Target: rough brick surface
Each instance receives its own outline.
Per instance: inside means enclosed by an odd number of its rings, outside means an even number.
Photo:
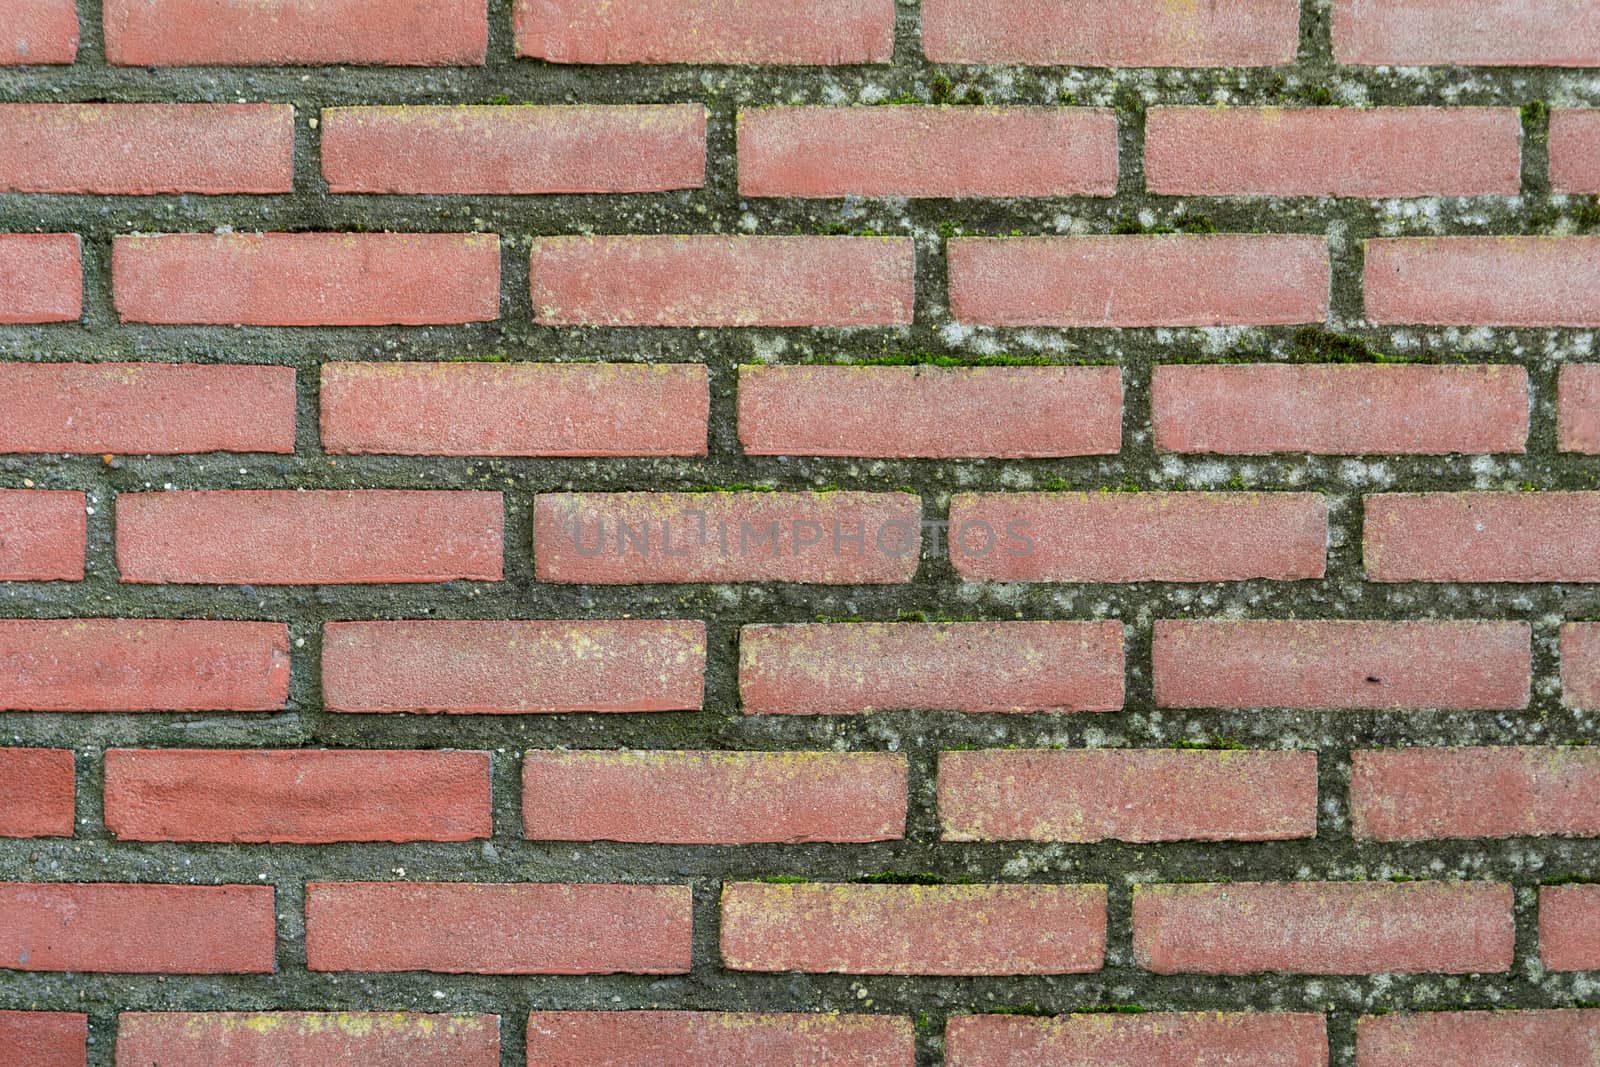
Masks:
[[[33,748],[0,748],[0,837],[54,837],[71,836],[74,830],[75,776],[72,750]]]
[[[1123,388],[1119,367],[1010,367],[776,366],[744,365],[738,369],[738,415],[740,438],[746,455],[898,456],[940,458],[981,457],[1032,458],[1116,453],[1121,447]]]
[[[263,234],[177,234],[119,237],[114,242],[112,264],[115,306],[123,321],[174,324],[297,326],[415,325],[493,320],[499,313],[499,238],[490,234],[267,233]]]
[[[75,0],[10,0],[7,10],[7,25],[0,35],[0,66],[14,65],[71,64],[75,59],[79,38]]]
[[[1365,498],[1364,557],[1368,579],[1380,582],[1600,582],[1600,560],[1588,547],[1600,534],[1600,494],[1580,492],[1512,493],[1443,493],[1379,494]]]
[[[1600,886],[1589,884],[1557,886],[1542,886],[1539,891],[1539,937],[1541,961],[1546,969],[1554,971],[1600,970]],[[1600,1031],[1594,1037],[1600,1040]]]
[[[0,1058],[9,1063],[25,1064],[29,1067],[87,1067],[87,1015],[80,1013],[32,1011],[0,1011]]]
[[[620,364],[328,363],[321,368],[321,437],[324,450],[334,453],[387,453],[421,455],[568,456],[703,455],[707,452],[708,378],[703,366]]]
[[[78,319],[82,311],[82,273],[79,237],[73,234],[0,234],[0,324],[65,322]]]
[[[1465,6],[1453,0],[1333,0],[1332,29],[1334,58],[1341,63],[1375,65],[1600,66],[1600,11],[1561,0],[1482,0]]]
[[[266,104],[6,104],[0,105],[0,190],[20,192],[142,194],[167,193],[281,193],[293,190],[294,111],[291,106]]]
[[[324,632],[322,671],[327,709],[346,712],[449,712],[462,714],[673,711],[701,707],[706,646],[704,623],[696,621],[608,620],[542,621],[422,621],[330,623]]]
[[[738,116],[739,187],[742,195],[756,197],[991,197],[1112,196],[1117,184],[1117,119],[1108,109],[1018,108],[889,107],[773,107],[741,111]]]
[[[1600,326],[1600,236],[1497,236],[1377,239],[1365,242],[1364,294],[1367,319],[1375,323],[1473,324],[1517,326]]]
[[[814,624],[746,626],[740,634],[739,683],[742,706],[748,714],[833,715],[922,708],[978,713],[1108,711],[1123,707],[1123,629],[1115,622],[1040,621],[949,624]]]
[[[1209,1013],[1152,1013],[1132,1017],[1113,1014],[1082,1014],[1039,1019],[996,1014],[952,1017],[946,1030],[944,1063],[949,1067],[1051,1067],[1122,1063],[1153,1067],[1327,1067],[1326,1025],[1320,1015],[1281,1012]]]
[[[1430,1067],[1523,1067],[1529,1063],[1583,1064],[1600,1055],[1600,1010],[1485,1011],[1487,1010],[1401,1014],[1360,1018],[1355,1034],[1359,1067],[1407,1067],[1417,1063],[1418,1049],[1425,1049]]]
[[[528,1017],[527,1038],[529,1063],[552,1067],[652,1067],[664,1063],[724,1063],[763,1067],[798,1067],[802,1064],[849,1065],[853,1067],[907,1067],[914,1062],[915,1040],[910,1018],[867,1014],[658,1011],[535,1011]]]
[[[1600,623],[1567,623],[1561,627],[1559,638],[1560,676],[1563,693],[1563,703],[1570,707],[1586,709],[1600,708]]]
[[[687,886],[657,885],[406,883],[309,883],[306,888],[306,951],[311,971],[425,971],[474,974],[666,974],[687,973],[690,961],[690,892]]]
[[[534,840],[586,841],[607,840],[672,844],[862,842],[902,838],[907,812],[907,760],[893,753],[653,751],[546,751],[526,753],[523,762],[523,835]]]
[[[1106,889],[1100,885],[952,885],[771,884],[738,882],[723,886],[721,918],[721,954],[724,965],[735,970],[868,974],[987,975],[1068,974],[1099,970],[1103,963],[1106,934]]]
[[[1548,835],[1600,838],[1600,753],[1578,748],[1505,747],[1501,748],[1413,748],[1352,752],[1351,801],[1352,830],[1357,837],[1391,841]]]
[[[440,1015],[391,1012],[127,1012],[117,1019],[116,1062],[133,1064],[204,1063],[225,1067],[276,1064],[311,1065],[402,1063],[416,1067],[497,1067],[500,1063],[499,1018],[492,1015]]]
[[[1549,122],[1549,176],[1552,190],[1559,193],[1578,194],[1600,194],[1600,108],[1575,109],[1563,108],[1551,112]]]
[[[323,174],[332,192],[449,194],[630,193],[701,187],[705,176],[706,109],[698,105],[567,106],[496,106],[344,107],[323,109],[321,152]]]
[[[1560,369],[1558,381],[1557,424],[1558,447],[1561,451],[1600,455],[1600,364],[1567,364]]]
[[[79,492],[35,490],[0,490],[0,581],[79,581],[84,577],[86,538],[86,498]]]
[[[1134,954],[1140,967],[1162,974],[1190,973],[1236,975],[1272,972],[1319,974],[1439,973],[1499,973],[1510,969],[1513,952],[1512,892],[1510,885],[1482,882],[1333,883],[1301,882],[1156,885],[1136,886],[1133,901]]]

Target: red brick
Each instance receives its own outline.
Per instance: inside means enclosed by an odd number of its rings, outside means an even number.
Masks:
[[[1478,0],[1464,5],[1458,0],[1332,0],[1333,50],[1337,63],[1367,65],[1600,66],[1600,10],[1565,0]]]
[[[10,234],[0,234],[0,324],[25,324],[76,321],[82,313],[82,274],[79,237],[74,234]]]
[[[672,844],[724,844],[881,841],[902,838],[907,820],[907,757],[893,753],[645,751],[529,751],[523,760],[523,836],[537,840],[585,841],[602,840]]]
[[[532,239],[531,292],[536,321],[548,325],[743,327],[909,325],[913,319],[914,251],[911,238],[860,237],[638,236],[548,236]]]
[[[0,748],[0,837],[68,837],[73,836],[75,791],[74,758],[71,750],[30,748]]]
[[[43,193],[155,194],[159,193],[285,193],[293,189],[294,109],[286,104],[41,104],[9,103],[0,106],[0,190]]]
[[[75,0],[8,0],[6,29],[0,32],[0,66],[27,64],[70,64],[75,60],[79,36]]]
[[[0,968],[27,971],[71,971],[99,973],[218,974],[273,973],[276,944],[272,886],[42,883],[0,883]]]
[[[1570,364],[1562,366],[1559,373],[1557,410],[1558,426],[1558,446],[1561,451],[1588,454],[1600,454],[1600,364]]]
[[[1369,580],[1383,582],[1600,582],[1600,560],[1590,548],[1600,537],[1600,492],[1443,492],[1375,495],[1366,497],[1363,533],[1365,564]]]
[[[935,366],[745,366],[738,368],[739,437],[747,455],[815,455],[930,458],[997,457],[1018,458],[1113,454],[1121,450],[1122,392],[1120,367],[1041,366],[944,368]]]
[[[1600,1010],[1487,1011],[1475,1010],[1361,1017],[1355,1029],[1358,1067],[1416,1067],[1421,1049],[1429,1067],[1530,1067],[1535,1064],[1564,1067],[1591,1063],[1600,1057]]]
[[[1123,707],[1124,658],[1121,622],[1024,621],[946,624],[866,623],[744,626],[740,635],[740,696],[746,714],[854,714],[874,711],[935,708],[974,713],[1112,711]]]
[[[1139,967],[1161,974],[1193,973],[1239,975],[1273,972],[1312,974],[1459,973],[1503,973],[1511,968],[1514,942],[1511,887],[1505,883],[1476,882],[1345,883],[1343,882],[1136,885],[1133,898],[1134,954]]]
[[[479,974],[596,974],[607,973],[676,974],[690,971],[691,897],[689,887],[669,885],[394,883],[311,883],[306,886],[306,947],[308,968],[313,971],[432,972]]]
[[[116,1054],[118,1064],[207,1064],[213,1067],[265,1067],[269,1064],[290,1064],[308,1067],[390,1063],[418,1067],[496,1067],[500,1064],[499,1017],[491,1015],[438,1015],[391,1012],[237,1012],[155,1013],[129,1012],[118,1016]]]
[[[321,440],[327,452],[447,455],[555,456],[706,455],[709,382],[705,366],[676,364],[434,363],[327,363],[321,368]]]
[[[922,37],[925,54],[934,63],[1060,65],[1091,67],[1175,67],[1272,66],[1293,63],[1298,42],[1299,5],[1293,0],[1225,0],[1200,4],[1129,5],[1121,0],[1097,0],[1068,4],[1053,0],[926,0],[922,9]]]
[[[465,106],[338,107],[322,110],[321,169],[333,193],[512,194],[561,193],[632,193],[702,187],[705,180],[706,108],[696,105]]]
[[[1600,837],[1600,752],[1572,748],[1507,747],[1503,748],[1415,748],[1352,752],[1351,802],[1352,829],[1356,837],[1390,841],[1554,835]]]
[[[1134,327],[1296,324],[1325,321],[1329,309],[1330,263],[1323,237],[1286,234],[1222,234],[1088,237],[958,238],[948,241],[950,304],[953,317],[963,322],[999,326]]]
[[[613,584],[692,582],[799,582],[819,584],[881,584],[911,581],[917,568],[920,548],[920,497],[907,493],[838,492],[574,493],[540,494],[536,499],[534,517],[535,574],[541,582]]]
[[[1571,194],[1600,194],[1600,109],[1558,109],[1550,112],[1548,145],[1549,153],[1549,175],[1552,192]]]
[[[1030,884],[955,885],[727,883],[722,890],[721,953],[724,965],[736,971],[798,971],[816,973],[927,975],[1030,975],[1092,972],[1103,966],[1106,930],[1106,891],[1103,885]]]
[[[494,320],[499,314],[499,238],[493,234],[269,233],[265,234],[178,234],[115,237],[112,263],[115,306],[123,322],[226,325],[327,326],[446,324]]]
[[[32,490],[0,490],[0,581],[80,581],[84,577],[87,523],[85,494],[80,492]]]
[[[1367,319],[1375,323],[1410,323],[1444,325],[1567,326],[1600,326],[1600,237],[1494,236],[1378,239],[1365,242],[1364,294]]]
[[[517,0],[512,12],[517,54],[558,63],[598,64],[671,63],[728,64],[843,64],[890,63],[894,57],[894,0],[815,0],[806,5],[764,0]]]
[[[1096,493],[955,493],[950,504],[950,553],[956,573],[966,580],[1075,582],[1234,581],[1256,578],[1291,580],[1323,577],[1327,542],[1327,503],[1315,493],[1100,492]]]
[[[1096,1013],[1033,1018],[1005,1015],[954,1016],[945,1027],[945,1065],[952,1067],[1085,1067],[1092,1064],[1124,1064],[1145,1067],[1324,1067],[1328,1064],[1326,1027],[1322,1016],[1313,1014],[1196,1012],[1131,1015]]]
[[[84,1067],[87,1063],[87,1015],[79,1013],[23,1011],[0,1011],[0,1061],[30,1067]]]
[[[103,0],[107,62],[121,66],[247,66],[339,64],[409,66],[484,65],[487,49],[486,0],[282,0],[267,6],[251,0]]]
[[[1559,640],[1560,658],[1560,671],[1564,706],[1581,709],[1600,709],[1600,623],[1567,623],[1561,627]]]
[[[1600,970],[1600,885],[1586,884],[1557,886],[1541,886],[1539,893],[1539,936],[1541,961],[1548,971]]]
[[[1317,811],[1317,755],[1313,752],[1124,750],[958,750],[939,753],[937,801],[944,841],[1059,841],[1089,843],[1110,840],[1149,842],[1188,840],[1279,840],[1315,836]]]
[[[494,621],[329,622],[324,629],[322,665],[324,704],[329,711],[506,714],[698,710],[702,705],[706,648],[704,624],[700,621],[650,620]]]
[[[117,562],[124,582],[214,584],[274,584],[432,582],[462,579],[497,581],[502,578],[503,505],[499,492],[367,490],[343,491],[258,490],[254,491],[192,491],[122,494],[117,500],[116,531]]]
[[[915,1059],[915,1037],[910,1018],[861,1014],[696,1012],[692,1011],[537,1011],[529,1015],[527,1038],[529,1067],[658,1067],[662,1064],[737,1064],[746,1067],[797,1067],[808,1064],[859,1067],[911,1067]]]
[[[1528,706],[1532,673],[1530,626],[1522,622],[1317,620],[1230,620],[1184,621],[1162,620],[1154,623],[1152,655],[1156,704],[1161,707],[1196,708],[1426,709],[1437,708],[1472,710],[1522,709]]]
[[[0,366],[0,452],[22,453],[145,454],[204,453],[214,451],[288,453],[294,452],[296,408],[295,371],[289,367],[147,363],[16,363]]]
[[[0,709],[27,711],[277,711],[286,705],[290,666],[287,626],[277,623],[222,621],[90,618],[0,621]]]
[[[1521,122],[1514,108],[1462,107],[1303,108],[1186,106],[1152,108],[1146,115],[1146,187],[1155,194],[1188,196],[1385,197],[1516,195],[1521,191]]]
[[[1331,455],[1379,454],[1522,453],[1525,449],[1529,423],[1527,371],[1521,366],[1324,365],[1167,365],[1154,368],[1152,402],[1156,448],[1166,451],[1244,455],[1292,452]]]
[[[149,841],[315,843],[354,841],[466,841],[491,835],[490,758],[486,752],[289,750],[267,751],[109,749],[105,754],[105,824],[120,840]]]
[[[1118,130],[1115,112],[1102,108],[867,106],[859,107],[768,107],[738,112],[739,192],[752,197],[1008,197],[1113,196],[1116,191],[1118,168]]]

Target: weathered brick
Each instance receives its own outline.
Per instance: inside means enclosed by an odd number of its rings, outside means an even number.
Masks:
[[[701,582],[795,582],[821,584],[883,584],[910,581],[916,572],[920,548],[920,498],[909,493],[823,492],[739,492],[689,493],[558,493],[537,495],[534,511],[535,577],[548,582],[602,584]]]
[[[0,1062],[33,1067],[87,1067],[87,1015],[82,1013],[27,1011],[0,1011]]]
[[[1138,885],[1133,894],[1133,951],[1139,967],[1161,974],[1193,973],[1239,975],[1273,972],[1312,974],[1462,973],[1501,973],[1511,969],[1514,941],[1511,886],[1489,882],[1334,883],[1241,883]]]
[[[1600,194],[1600,109],[1583,109],[1563,108],[1550,111],[1548,135],[1549,177],[1552,192],[1568,194]]]
[[[1373,323],[1506,326],[1600,326],[1600,236],[1459,236],[1375,239],[1365,242],[1364,292],[1366,317]]]
[[[491,835],[490,758],[485,752],[305,750],[270,751],[110,749],[105,753],[104,824],[117,839],[139,841],[318,843],[353,841],[466,841]]]
[[[0,191],[47,193],[96,193],[129,195],[166,193],[286,193],[293,189],[294,109],[288,104],[43,104],[9,103],[0,105]]]
[[[541,237],[531,240],[531,297],[537,322],[548,325],[739,327],[909,325],[913,318],[914,250],[911,238],[806,236],[618,235]]]
[[[322,110],[321,170],[333,193],[491,194],[590,193],[633,193],[702,187],[705,176],[706,108],[696,105],[415,106],[343,107]]]
[[[676,974],[690,971],[691,895],[687,886],[663,885],[422,883],[309,883],[306,888],[306,964],[311,971],[431,972],[479,974],[601,974],[605,973]]]
[[[1327,1032],[1322,1015],[1270,1012],[1127,1014],[1076,1014],[1037,1019],[1012,1015],[973,1015],[952,1017],[945,1028],[945,1064],[949,1067],[1086,1067],[1092,1064],[1135,1064],[1147,1067],[1327,1067]]]
[[[1100,970],[1104,959],[1106,928],[1106,890],[1104,885],[1032,884],[978,885],[800,884],[732,882],[724,885],[721,904],[721,955],[725,966],[737,971],[798,971],[816,973],[959,975],[1069,974]]]
[[[559,63],[599,64],[670,63],[725,64],[851,64],[888,63],[894,58],[894,0],[819,0],[801,5],[769,0],[516,0],[512,15],[517,54]]]
[[[272,886],[250,885],[174,885],[95,883],[7,883],[0,883],[0,967],[13,970],[111,973],[208,974],[273,973],[275,936]]]
[[[1327,550],[1327,503],[1315,493],[1201,493],[1197,492],[1055,493],[958,493],[951,497],[949,550],[956,573],[968,580],[1072,582],[1235,581],[1256,578],[1291,580],[1323,577]]]
[[[738,422],[741,442],[746,455],[810,455],[929,458],[995,457],[1018,458],[1113,454],[1121,450],[1123,393],[1120,368],[1061,366],[982,367],[892,366],[805,366],[741,365],[738,374]]]
[[[0,324],[25,324],[76,321],[82,313],[82,273],[79,237],[75,234],[44,234],[0,233]]]
[[[503,505],[499,492],[368,490],[240,490],[125,493],[117,497],[116,558],[124,583],[273,584],[432,582],[462,579],[497,581],[502,578]]]
[[[1530,626],[1523,622],[1323,620],[1161,620],[1154,623],[1152,656],[1157,706],[1187,708],[1304,708],[1497,710],[1528,707],[1532,671]]]
[[[118,1064],[206,1064],[246,1067],[250,1065],[287,1064],[308,1067],[342,1064],[404,1064],[408,1067],[496,1067],[500,1064],[499,1017],[491,1015],[445,1015],[386,1012],[126,1012],[118,1017],[115,1055]]]
[[[907,757],[892,753],[649,751],[529,751],[523,760],[523,835],[534,840],[590,841],[603,840],[672,844],[728,844],[816,842],[863,842],[898,839],[904,835],[907,804]]]
[[[1529,1067],[1533,1065],[1579,1065],[1593,1062],[1600,1053],[1600,1010],[1548,1010],[1514,1011],[1471,1010],[1361,1017],[1355,1030],[1358,1067],[1416,1067],[1420,1050],[1424,1050],[1427,1067]]]
[[[251,0],[103,0],[107,62],[121,66],[241,66],[338,64],[412,66],[484,65],[487,51],[486,0],[282,0],[267,6]]]
[[[1151,108],[1146,115],[1146,186],[1151,193],[1182,196],[1387,197],[1517,195],[1521,188],[1521,122],[1516,108],[1460,107],[1301,108],[1184,106]]]
[[[1557,418],[1558,447],[1560,451],[1588,454],[1600,454],[1600,364],[1567,364],[1560,368],[1558,383]]]
[[[1118,165],[1116,113],[1102,108],[1008,107],[911,106],[771,107],[739,111],[736,124],[740,193],[756,197],[1009,197],[1112,196],[1116,192]]]
[[[1562,0],[1479,0],[1465,5],[1456,0],[1332,0],[1333,50],[1337,63],[1365,65],[1600,66],[1600,10]]]
[[[911,1067],[915,1059],[915,1036],[910,1018],[869,1014],[630,1011],[536,1011],[529,1015],[527,1034],[528,1064],[543,1067],[658,1067],[662,1064],[737,1064],[746,1067],[797,1067],[808,1064],[860,1067]]]
[[[1353,752],[1350,797],[1352,829],[1356,837],[1392,841],[1549,835],[1600,837],[1600,752],[1565,747],[1418,748]]]
[[[0,30],[0,66],[30,64],[70,64],[75,60],[79,36],[75,0],[8,0],[5,29]]]
[[[935,63],[994,63],[1099,67],[1172,67],[1275,66],[1294,62],[1298,42],[1299,5],[1293,0],[1226,0],[1204,4],[1131,5],[1115,0],[1063,4],[1053,0],[927,0],[922,10],[922,38],[925,55]]]
[[[1155,444],[1163,451],[1245,455],[1290,452],[1333,455],[1378,454],[1523,453],[1530,423],[1527,372],[1522,366],[1492,366],[1219,364],[1215,365],[1165,365],[1154,368],[1151,390]]]
[[[73,752],[69,749],[23,748],[0,748],[0,837],[71,837],[74,831],[75,776]]]
[[[115,237],[112,266],[114,303],[122,321],[170,324],[295,326],[426,325],[494,320],[499,314],[499,237],[485,234],[322,233],[192,234]]]
[[[422,455],[573,456],[706,455],[709,402],[708,376],[704,365],[671,364],[441,363],[326,363],[321,370],[321,434],[324,450],[334,453],[384,453]]]
[[[1600,540],[1600,492],[1441,492],[1368,495],[1363,530],[1365,564],[1368,580],[1386,582],[1600,582],[1600,558],[1588,547]]]
[[[1541,961],[1548,971],[1600,970],[1600,884],[1574,884],[1557,886],[1542,886],[1539,891],[1539,922],[1538,929]],[[1600,1042],[1600,1030],[1593,1035]]]
[[[0,581],[80,581],[84,578],[87,530],[86,499],[83,492],[32,490],[0,490]]]
[[[1124,657],[1121,622],[1022,621],[944,624],[892,623],[749,625],[741,630],[739,661],[740,696],[746,714],[829,715],[930,708],[976,713],[1110,711],[1123,707]]]
[[[1277,840],[1315,836],[1317,809],[1317,755],[1313,752],[1126,750],[1006,750],[941,752],[938,763],[938,808],[944,841],[1060,841],[1084,843],[1112,840],[1148,842],[1187,840]]]
[[[0,621],[0,709],[23,711],[273,711],[285,707],[290,663],[287,626],[277,623],[222,621],[90,618]]]
[[[1287,234],[1219,234],[1215,235],[959,238],[948,241],[950,308],[958,321],[998,326],[1125,327],[1295,324],[1325,321],[1329,309],[1330,265],[1324,237]]]
[[[286,453],[294,452],[296,410],[295,371],[290,367],[148,363],[15,363],[0,365],[0,453],[178,454],[216,451]]]
[[[1600,623],[1566,623],[1561,628],[1559,637],[1560,673],[1564,704],[1569,707],[1583,709],[1600,709]]]
[[[324,629],[322,673],[325,706],[329,711],[504,714],[697,710],[702,706],[706,646],[704,622],[669,620],[480,621],[428,620],[328,623]]]

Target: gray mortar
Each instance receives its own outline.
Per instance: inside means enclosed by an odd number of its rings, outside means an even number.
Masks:
[[[0,840],[0,880],[273,883],[280,939],[276,975],[201,977],[0,973],[0,1007],[89,1012],[92,1065],[109,1065],[119,1010],[370,1009],[499,1013],[505,1065],[521,1064],[529,1009],[865,1010],[917,1017],[919,1064],[939,1063],[948,1016],[1012,1006],[1052,1013],[1119,1003],[1155,1010],[1303,1010],[1329,1013],[1333,1064],[1352,1063],[1354,1020],[1365,1011],[1567,1007],[1600,1000],[1600,983],[1583,974],[1545,974],[1534,946],[1536,885],[1549,879],[1600,876],[1600,841],[1540,839],[1388,845],[1352,840],[1345,801],[1351,749],[1408,744],[1577,744],[1594,736],[1596,717],[1561,706],[1554,641],[1560,620],[1600,617],[1597,590],[1573,585],[1380,585],[1362,580],[1360,495],[1388,489],[1597,488],[1600,460],[1555,452],[1553,402],[1559,365],[1597,358],[1590,330],[1370,328],[1361,323],[1360,240],[1391,234],[1573,233],[1597,226],[1593,199],[1548,196],[1542,118],[1529,116],[1523,196],[1382,201],[1167,198],[1142,193],[1142,103],[1600,104],[1600,72],[1556,70],[1335,68],[1330,55],[1328,0],[1306,0],[1299,63],[1283,70],[1110,71],[1067,68],[935,67],[921,59],[915,4],[901,4],[894,66],[789,69],[567,67],[511,58],[510,0],[490,0],[490,64],[479,69],[109,69],[95,2],[82,0],[83,41],[76,67],[0,70],[0,99],[24,101],[279,101],[296,106],[296,181],[293,195],[129,198],[0,194],[0,230],[83,233],[86,311],[80,324],[0,328],[0,357],[17,360],[157,360],[282,364],[299,370],[299,437],[295,456],[0,458],[0,486],[86,490],[93,506],[85,582],[0,586],[0,615],[234,618],[288,621],[294,646],[289,710],[277,715],[0,715],[3,742],[77,749],[79,834],[72,840]],[[1331,327],[1390,355],[1526,365],[1535,395],[1529,453],[1497,457],[1237,458],[1156,455],[1146,429],[1151,365],[1185,359],[1302,359],[1291,329],[980,330],[951,323],[946,306],[944,236],[1107,232],[1124,218],[1161,226],[1188,214],[1208,217],[1220,231],[1329,233],[1335,268]],[[918,490],[929,518],[944,518],[952,490],[1060,487],[1315,489],[1334,505],[1326,580],[1178,585],[988,585],[960,583],[945,560],[926,558],[915,584],[886,587],[725,586],[565,587],[533,582],[529,512],[535,493],[556,489],[675,488],[733,483]],[[958,462],[742,457],[734,421],[734,370],[741,362],[862,358],[910,351],[1111,361],[1125,368],[1125,451],[1113,458]],[[319,361],[441,359],[704,361],[713,381],[711,453],[707,459],[493,460],[324,456],[316,435]],[[494,751],[495,838],[488,844],[261,846],[112,843],[100,817],[101,751],[124,746],[443,747]],[[163,488],[482,488],[506,493],[506,580],[501,583],[313,588],[120,586],[111,551],[114,495]],[[1107,882],[1112,922],[1106,969],[1091,975],[1023,978],[915,978],[735,973],[719,966],[716,903],[721,882],[785,874],[837,881],[885,871],[984,881]],[[976,88],[988,103],[1114,105],[1121,121],[1122,171],[1116,198],[982,201],[745,200],[737,194],[733,115],[743,105],[932,99],[941,74],[958,97]],[[736,640],[740,624],[850,616],[889,621],[906,612],[975,619],[1123,619],[1129,630],[1127,707],[1114,714],[993,716],[920,711],[851,718],[744,718],[737,703]],[[485,324],[405,329],[173,328],[118,324],[110,302],[109,251],[115,233],[232,230],[484,231],[503,235],[502,318]],[[706,709],[700,713],[489,717],[343,716],[323,712],[318,674],[321,624],[338,619],[613,617],[705,618],[709,641]],[[1155,746],[1213,738],[1321,752],[1321,805],[1316,839],[1267,843],[1134,845],[939,843],[933,793],[937,752],[957,747]],[[520,840],[519,752],[551,747],[895,750],[911,757],[911,813],[906,840],[879,844],[706,847],[534,843]],[[1133,967],[1128,916],[1132,884],[1163,880],[1390,879],[1396,877],[1507,879],[1517,886],[1517,963],[1506,976],[1155,976]],[[303,945],[303,882],[400,878],[415,880],[688,882],[695,887],[694,971],[688,976],[505,977],[307,973]],[[565,233],[887,233],[917,238],[917,320],[909,329],[557,329],[534,325],[527,293],[529,236]],[[478,103],[525,102],[704,102],[710,110],[708,182],[703,190],[628,196],[329,196],[318,171],[318,108],[357,103]],[[1150,687],[1149,630],[1156,617],[1521,619],[1535,627],[1533,704],[1521,712],[1156,711]]]

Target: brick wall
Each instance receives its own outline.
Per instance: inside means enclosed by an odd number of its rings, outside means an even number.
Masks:
[[[904,0],[0,0],[0,1062],[24,1064],[715,1064],[1581,1067],[1600,1058],[1600,755],[1593,751],[1600,689],[1600,8],[1564,0]]]

